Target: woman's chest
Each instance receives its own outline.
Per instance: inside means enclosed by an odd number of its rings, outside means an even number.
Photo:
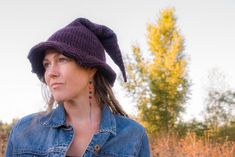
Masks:
[[[84,132],[80,133],[82,132],[77,133],[75,132],[73,140],[71,143],[71,145],[69,145],[68,150],[66,154],[68,156],[74,156],[72,157],[77,156],[75,157],[79,156],[82,156],[85,152],[93,136],[93,134],[88,132]]]

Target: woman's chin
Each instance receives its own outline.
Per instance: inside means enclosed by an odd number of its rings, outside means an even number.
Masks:
[[[59,103],[66,101],[65,100],[65,98],[59,97],[54,96],[54,100]]]

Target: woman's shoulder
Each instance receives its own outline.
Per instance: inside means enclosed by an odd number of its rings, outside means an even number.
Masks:
[[[11,140],[14,144],[15,147],[28,146],[30,145],[30,142],[39,140],[39,137],[40,137],[45,134],[48,130],[42,123],[41,119],[47,115],[49,113],[45,113],[39,112],[38,113],[34,113],[27,115],[23,117],[19,120],[16,123],[13,127],[11,131]],[[38,134],[39,132],[41,136],[38,136]],[[22,146],[22,142],[25,144],[23,145]]]
[[[116,123],[116,127],[117,131],[123,131],[121,130],[130,131],[135,131],[136,133],[145,134],[145,132],[146,132],[144,127],[138,122],[128,117],[117,115],[115,115]]]
[[[148,140],[145,128],[139,123],[136,121],[130,118],[124,116],[116,115],[114,113],[115,122],[116,126],[115,131],[115,135],[110,138],[106,145],[107,147],[108,148],[103,148],[103,151],[108,154],[109,153],[116,154],[116,156],[149,156],[148,149]],[[139,155],[143,148],[146,152],[145,151],[144,155]],[[107,146],[112,146],[110,147]]]
[[[45,112],[36,112],[38,113],[33,113],[25,116],[18,120],[14,126],[13,125],[13,129],[17,131],[18,132],[24,131],[29,129],[30,128],[32,129],[33,128],[41,125],[41,119],[49,114]]]

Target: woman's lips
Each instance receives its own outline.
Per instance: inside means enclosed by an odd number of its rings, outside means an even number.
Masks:
[[[49,86],[53,89],[63,86],[62,85],[64,84],[62,83],[53,83]]]

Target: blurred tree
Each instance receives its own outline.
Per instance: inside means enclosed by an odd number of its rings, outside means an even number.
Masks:
[[[16,123],[18,120],[16,117],[14,120],[13,118],[11,123],[5,123],[0,120],[0,134],[5,135],[8,137],[8,136],[10,133],[12,128]]]
[[[183,53],[184,45],[184,41],[182,36],[176,26],[176,19],[174,15],[174,8],[168,8],[161,11],[157,24],[148,24],[147,31],[147,37],[150,53],[151,51],[151,59],[147,60],[144,57],[138,45],[132,46],[133,54],[133,58],[128,56],[125,61],[127,66],[127,70],[129,82],[123,85],[125,89],[127,89],[128,93],[137,103],[137,107],[139,112],[138,115],[148,131],[152,133],[158,131],[169,132],[174,126],[184,108],[184,104],[188,97],[189,85],[189,80],[187,74],[187,60]]]
[[[220,127],[222,126],[226,126],[226,127],[231,124],[231,122],[235,120],[235,91],[231,91],[233,90],[226,84],[226,80],[225,75],[217,68],[215,68],[210,71],[208,76],[209,86],[207,89],[208,94],[205,100],[205,107],[206,107],[204,115],[205,116],[205,120],[207,124],[214,132],[218,133]]]
[[[208,130],[208,129],[207,125],[202,122],[201,122],[194,118],[195,119],[191,119],[193,120],[187,122],[179,121],[176,126],[175,131],[180,138],[186,137],[185,136],[189,133],[194,133],[199,137],[203,137],[206,130],[207,132]]]

